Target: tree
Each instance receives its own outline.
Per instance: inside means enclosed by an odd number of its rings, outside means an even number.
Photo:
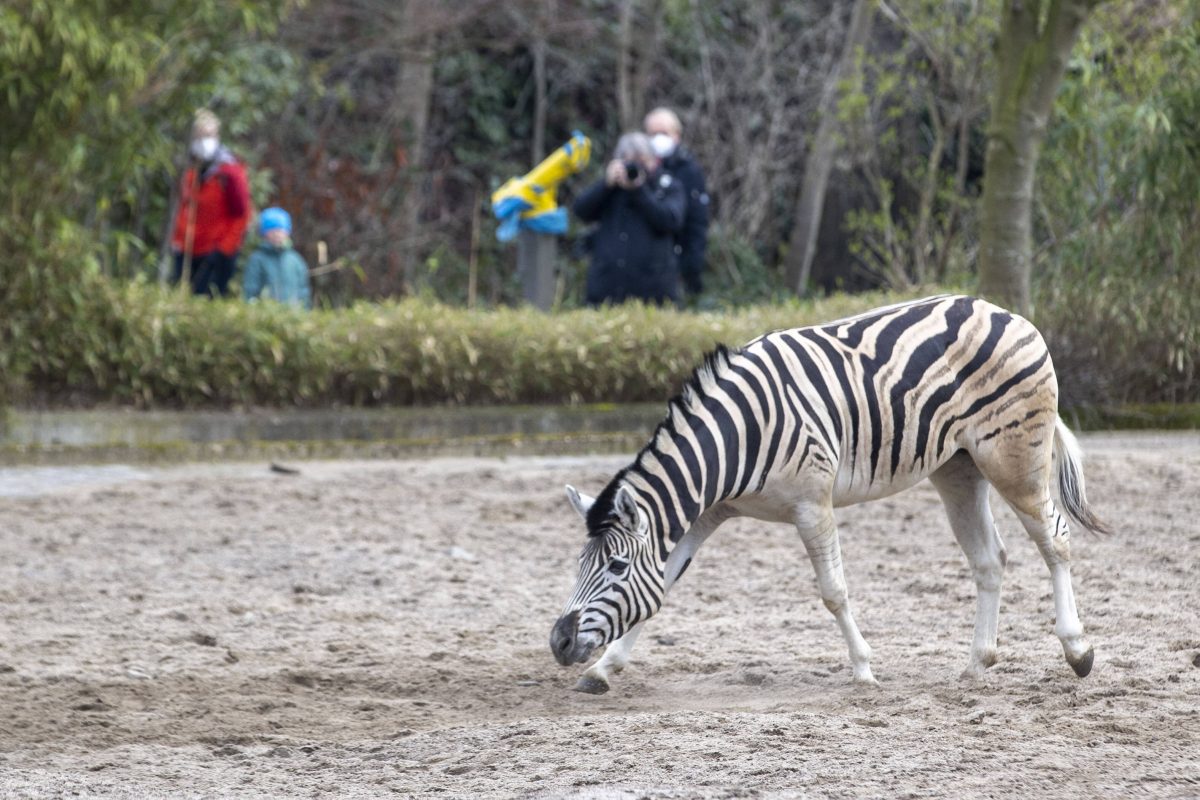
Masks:
[[[805,165],[804,176],[796,208],[789,249],[785,262],[788,286],[801,295],[806,293],[811,266],[816,249],[817,239],[828,180],[837,150],[837,135],[836,131],[838,87],[850,74],[856,62],[856,54],[866,44],[870,33],[875,4],[874,0],[854,0],[850,22],[836,67],[826,79],[819,110],[819,121]]]
[[[642,115],[646,112],[645,99],[658,49],[658,37],[664,6],[660,0],[621,0],[617,36],[617,64],[616,87],[618,116],[622,130],[627,131],[641,129]]]
[[[854,259],[844,273],[847,280],[878,282],[898,288],[957,279],[975,262],[974,218],[983,156],[983,137],[974,133],[985,118],[991,93],[985,78],[992,65],[978,56],[995,40],[1000,3],[992,0],[956,6],[952,15],[941,0],[879,0],[880,15],[890,23],[878,34],[855,74],[862,86],[843,86],[838,112],[843,134],[842,161],[849,164],[850,187],[861,186],[867,197],[846,215],[845,229],[851,238],[849,250]]]
[[[1100,0],[1007,0],[1002,7],[1000,31],[996,47],[996,78],[989,126],[980,217],[979,293],[1022,313],[1029,313],[1032,254],[1032,208],[1037,162],[1054,102],[1068,59],[1085,19]]]
[[[406,155],[407,177],[402,204],[402,242],[408,245],[403,261],[403,284],[407,293],[413,293],[419,280],[420,248],[417,241],[422,204],[421,180],[430,103],[434,82],[433,78],[436,40],[436,6],[429,0],[406,0],[400,6],[400,31],[403,41],[398,48],[400,59],[395,90],[394,113],[399,126],[400,146]]]
[[[98,337],[100,348],[111,344],[100,330],[77,330],[61,321],[75,319],[86,304],[105,305],[105,295],[96,279],[104,263],[139,264],[131,255],[144,247],[140,233],[160,230],[172,165],[197,105],[214,104],[232,132],[270,112],[270,104],[228,86],[223,75],[261,72],[263,50],[252,46],[257,35],[273,33],[287,6],[285,0],[175,4],[153,0],[107,3],[18,0],[0,6],[0,182],[6,197],[0,215],[0,373],[8,374],[10,388],[24,373],[56,373],[67,384],[75,377],[64,368],[81,349],[83,336]],[[12,353],[32,354],[22,364]]]

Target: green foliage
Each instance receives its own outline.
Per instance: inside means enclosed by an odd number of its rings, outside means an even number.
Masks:
[[[1134,13],[1128,6],[1100,7],[1098,23],[1085,31],[1066,77],[1057,114],[1043,153],[1038,189],[1041,205],[1037,221],[1044,244],[1036,256],[1035,321],[1056,331],[1056,357],[1062,352],[1074,371],[1059,383],[1093,402],[1115,403],[1135,400],[1194,401],[1200,358],[1200,235],[1196,202],[1200,185],[1200,25],[1177,6],[1162,3],[1155,14]]]
[[[854,179],[866,193],[865,201],[847,213],[845,227],[858,268],[876,282],[898,288],[928,282],[960,282],[967,277],[972,255],[973,200],[978,188],[967,179],[974,162],[982,163],[983,112],[989,85],[985,54],[996,32],[999,5],[994,1],[954,7],[954,14],[939,0],[905,0],[880,7],[876,24],[900,37],[893,47],[879,46],[859,55],[860,69],[840,87],[839,116],[846,156],[856,164]]]
[[[495,185],[489,186],[489,192],[509,177],[522,174],[530,169],[528,146],[514,153],[511,144],[530,141],[530,116],[512,114],[513,106],[521,102],[519,95],[521,87],[508,79],[505,63],[484,53],[464,48],[447,51],[438,62],[436,74],[439,91],[439,104],[458,110],[457,114],[444,120],[442,131],[458,164],[476,174],[490,177]],[[562,143],[552,138],[547,147],[553,148]],[[565,140],[569,130],[559,134]]]
[[[1113,407],[1086,407],[1069,409],[1066,415],[1068,424],[1075,430],[1200,430],[1200,403],[1154,403],[1117,406]]]
[[[151,0],[123,3],[58,0],[19,0],[0,11],[0,121],[5,132],[0,178],[11,193],[13,208],[29,215],[31,208],[58,214],[98,231],[118,206],[129,216],[139,207],[142,193],[165,175],[173,177],[175,158],[182,152],[193,110],[201,105],[214,106],[225,118],[226,137],[244,133],[250,124],[261,124],[272,103],[294,91],[294,59],[283,51],[239,38],[249,32],[270,32],[282,14],[285,1],[174,3]]]
[[[71,316],[54,312],[35,338],[22,338],[15,355],[27,367],[19,384],[6,369],[0,388],[21,401],[57,404],[124,403],[147,407],[566,403],[660,401],[674,394],[705,352],[718,343],[737,345],[770,330],[829,321],[925,292],[836,295],[823,300],[750,306],[721,313],[691,313],[636,305],[546,314],[525,307],[471,312],[420,299],[307,313],[270,303],[207,302],[142,284],[117,284],[96,274],[75,290]],[[1052,292],[1039,297],[1037,322],[1051,344],[1065,407],[1118,405],[1125,402],[1200,401],[1200,278],[1191,276],[1131,294],[1100,286],[1084,291]]]
[[[5,186],[5,204],[0,214],[0,359],[12,388],[26,369],[64,370],[63,380],[75,377],[69,341],[56,342],[64,320],[89,318],[98,272],[119,262],[129,272],[138,270],[139,256],[152,252],[142,241],[161,231],[175,155],[182,151],[193,109],[202,104],[217,105],[231,130],[245,129],[237,108],[221,102],[221,81],[240,80],[247,61],[238,52],[246,34],[272,31],[284,10],[285,1],[176,3],[152,0],[119,3],[78,0],[17,0],[0,8],[0,124],[4,145],[0,152],[0,185]],[[241,100],[252,106],[261,99],[245,97]]]
[[[674,394],[701,357],[718,342],[741,343],[769,330],[841,317],[905,297],[901,295],[840,296],[816,302],[751,307],[729,314],[697,314],[633,305],[601,310],[580,310],[549,315],[527,308],[472,312],[414,299],[399,303],[359,304],[348,309],[306,313],[269,303],[204,302],[146,285],[120,285],[98,278],[71,319],[59,319],[24,358],[31,364],[19,396],[49,402],[114,401],[142,406],[277,405],[588,402],[661,400]]]
[[[795,296],[786,286],[779,269],[771,266],[768,261],[752,244],[741,237],[730,234],[724,225],[717,223],[710,228],[707,253],[707,266],[704,276],[704,292],[694,300],[696,307],[703,310],[732,309],[772,303],[785,303]]]
[[[783,294],[776,269],[814,119],[810,109],[839,36],[839,16],[809,5],[667,0],[646,102],[676,104],[686,117],[688,141],[709,173],[714,217],[702,309],[739,309],[729,317],[632,308],[545,316],[526,311],[458,312],[434,302],[465,302],[474,204],[485,203],[492,184],[528,169],[532,119],[531,21],[526,8],[463,5],[463,25],[439,31],[427,153],[415,184],[395,142],[391,103],[403,40],[390,3],[324,4],[282,41],[273,35],[290,1],[15,0],[0,9],[0,395],[66,402],[114,399],[142,404],[500,402],[523,400],[655,399],[670,393],[701,351],[718,339],[736,342],[769,327],[825,318],[873,304],[878,297],[819,306],[773,305]],[[1200,32],[1194,8],[1165,0],[1114,0],[1099,7],[1074,53],[1043,152],[1037,194],[1036,318],[1053,342],[1066,396],[1073,403],[1196,398],[1200,166]],[[844,193],[858,265],[894,286],[964,281],[975,259],[975,189],[984,135],[997,2],[948,6],[935,0],[898,0],[881,7],[860,84],[842,87]],[[214,106],[234,147],[251,161],[268,148],[274,171],[251,169],[254,199],[297,200],[298,240],[311,261],[318,237],[350,268],[317,279],[321,302],[345,303],[416,249],[424,266],[423,301],[297,316],[283,309],[200,303],[104,279],[146,277],[157,248],[193,109]],[[577,126],[594,137],[598,165],[618,134],[613,107],[615,5],[564,6],[549,35],[546,146],[555,147]],[[492,219],[483,215],[477,250],[479,305],[493,307],[519,300],[514,248],[496,243]],[[578,307],[586,264],[569,258],[570,237],[562,243],[561,309]],[[425,191],[419,234],[402,241],[393,226],[411,184]],[[330,28],[358,15],[355,37]],[[588,180],[580,175],[563,189],[563,203]]]
[[[1200,22],[1166,5],[1147,24],[1134,26],[1121,18],[1129,9],[1101,9],[1101,23],[1085,32],[1065,81],[1058,108],[1061,121],[1051,129],[1042,159],[1039,194],[1043,202],[1038,220],[1044,240],[1040,268],[1046,279],[1063,282],[1123,275],[1135,280],[1193,270],[1200,266],[1200,232],[1196,224],[1196,199],[1200,194]]]
[[[1110,406],[1126,403],[1165,402],[1197,402],[1200,398],[1200,271],[1191,271],[1149,280],[1133,280],[1121,275],[1043,285],[1035,295],[1034,321],[1044,331],[1055,360],[1063,406]]]

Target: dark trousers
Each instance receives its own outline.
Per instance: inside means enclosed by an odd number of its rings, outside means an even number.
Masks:
[[[193,294],[214,297],[227,297],[229,283],[235,273],[237,256],[228,256],[218,251],[194,255],[190,267],[190,281]],[[184,266],[184,254],[176,251],[174,266],[174,283],[178,284],[182,277]]]

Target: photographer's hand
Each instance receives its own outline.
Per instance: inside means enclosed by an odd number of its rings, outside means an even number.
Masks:
[[[636,178],[631,180],[628,172],[629,166],[626,161],[614,160],[607,165],[605,175],[605,181],[608,186],[629,190],[634,190],[641,186],[646,180],[646,169],[641,169]]]
[[[626,184],[627,177],[624,162],[619,160],[613,160],[608,163],[605,172],[605,183],[609,186],[615,186],[621,188],[628,188]]]

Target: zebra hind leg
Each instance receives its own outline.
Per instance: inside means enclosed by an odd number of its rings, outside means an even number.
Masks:
[[[966,452],[958,454],[929,477],[942,499],[952,530],[971,567],[977,589],[977,605],[974,637],[968,665],[963,674],[964,678],[978,679],[996,662],[1000,591],[1007,558],[1005,549],[996,529],[989,503],[989,484]]]
[[[1051,573],[1055,611],[1054,630],[1062,645],[1066,660],[1079,677],[1086,677],[1093,667],[1094,651],[1085,635],[1082,623],[1078,615],[1070,574],[1070,535],[1066,520],[1048,496],[1037,505],[1038,512],[1033,514],[1024,513],[1014,507],[1018,517],[1037,546]]]
[[[1077,610],[1070,575],[1070,535],[1066,521],[1052,500],[1050,493],[1050,452],[1017,454],[1013,451],[1021,446],[1030,451],[1029,445],[1016,441],[1007,453],[998,453],[983,460],[976,454],[976,462],[983,473],[1010,506],[1037,547],[1051,573],[1055,611],[1054,630],[1062,645],[1066,660],[1079,677],[1088,676],[1093,664],[1094,652],[1085,635]],[[1029,467],[1031,457],[1035,467]]]
[[[870,668],[871,650],[861,634],[853,616],[848,598],[838,536],[831,509],[827,507],[815,510],[802,508],[797,514],[796,525],[814,568],[823,602],[834,616],[847,644],[853,669],[853,678],[856,683],[874,686],[879,685]]]

